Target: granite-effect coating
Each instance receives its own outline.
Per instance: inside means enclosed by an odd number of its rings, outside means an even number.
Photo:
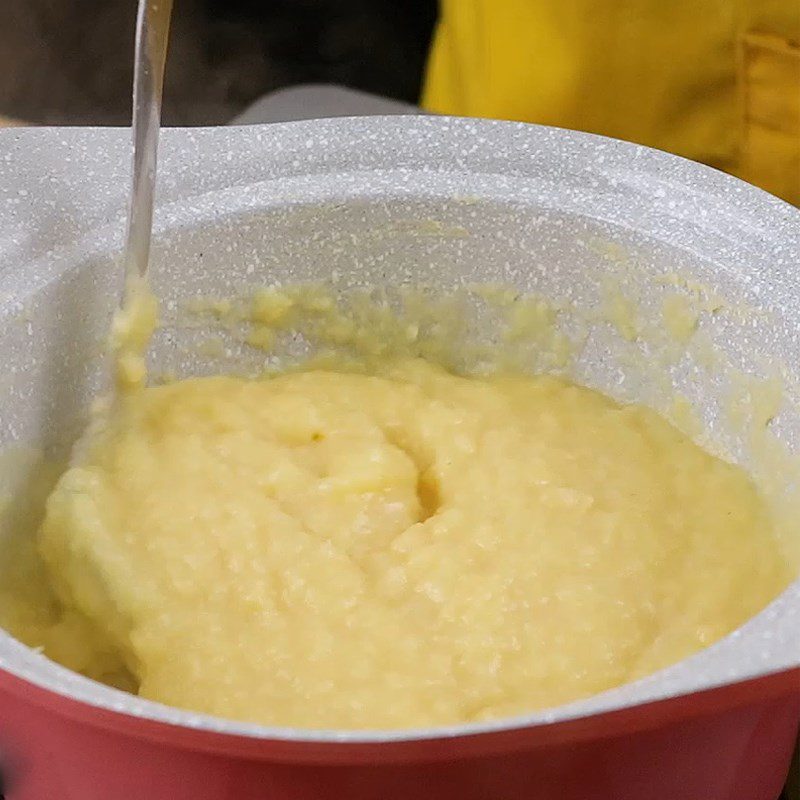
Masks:
[[[576,305],[596,307],[603,277],[611,275],[645,312],[656,309],[665,280],[678,272],[758,311],[750,315],[709,315],[700,327],[727,362],[747,373],[764,374],[780,359],[792,374],[800,346],[800,211],[761,191],[706,167],[648,149],[595,136],[522,124],[443,118],[391,117],[332,120],[236,128],[164,131],[152,273],[169,318],[182,301],[197,295],[228,295],[262,284],[328,279],[338,288],[422,282],[447,290],[477,282],[510,284]],[[0,447],[19,441],[62,448],[80,427],[89,398],[105,384],[101,344],[121,285],[117,258],[123,238],[129,162],[129,131],[106,129],[11,129],[0,132],[0,341],[5,362],[0,384]],[[361,741],[399,740],[551,722],[658,699],[800,665],[800,580],[746,626],[710,649],[646,679],[567,706],[505,721],[447,729],[371,733],[283,730],[236,723],[173,709],[101,686],[52,663],[0,632],[0,667],[37,684],[97,706],[201,729],[288,740]],[[624,368],[634,347],[646,355],[647,343],[630,343],[599,325],[570,374],[623,400],[638,398],[658,403],[657,375]],[[700,405],[705,421],[729,452],[747,462],[743,446],[723,428],[723,405],[733,386],[723,370],[706,373],[685,359],[670,369],[669,383]],[[168,324],[154,343],[153,366],[181,373],[208,371],[194,346],[204,332]],[[772,427],[792,451],[800,439],[800,414],[788,402]],[[441,222],[434,232],[413,223]]]

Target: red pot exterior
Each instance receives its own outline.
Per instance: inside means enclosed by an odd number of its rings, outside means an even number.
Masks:
[[[704,692],[574,720],[476,735],[382,743],[321,743],[249,738],[168,725],[99,709],[42,689],[0,671],[0,747],[7,800],[273,800],[557,800],[776,800],[786,776],[800,721],[800,671],[796,670]]]

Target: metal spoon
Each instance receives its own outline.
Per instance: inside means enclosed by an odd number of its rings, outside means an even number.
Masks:
[[[133,142],[133,175],[129,209],[125,257],[126,284],[131,287],[133,278],[144,279],[147,275],[151,237],[163,84],[169,31],[173,0],[139,0],[137,19],[134,74],[132,130]]]
[[[147,287],[147,278],[152,226],[157,157],[163,83],[169,28],[173,0],[139,0],[136,34],[132,127],[133,149],[132,182],[128,218],[127,236],[124,257],[125,287],[123,299],[112,320],[110,338],[117,392],[123,393],[144,387],[146,379],[146,351],[157,322],[157,301]]]

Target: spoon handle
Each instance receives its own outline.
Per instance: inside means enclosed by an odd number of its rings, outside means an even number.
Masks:
[[[163,84],[168,38],[173,0],[139,0],[137,20],[134,77],[132,130],[133,140],[133,171],[125,255],[126,279],[146,277],[147,273],[150,247]]]

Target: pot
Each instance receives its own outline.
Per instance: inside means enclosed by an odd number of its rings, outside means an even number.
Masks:
[[[196,347],[210,331],[181,317],[184,302],[194,297],[240,295],[259,285],[326,281],[343,294],[355,287],[426,285],[443,295],[475,283],[501,284],[558,301],[568,328],[584,312],[582,346],[564,370],[577,380],[625,401],[638,400],[667,411],[678,395],[698,420],[697,434],[762,478],[776,504],[791,502],[800,417],[793,398],[800,339],[800,211],[743,182],[697,164],[628,143],[546,127],[464,119],[393,116],[218,129],[177,129],[164,131],[151,273],[166,316],[151,353],[153,369],[187,376],[225,368]],[[774,800],[784,782],[800,721],[800,581],[796,581],[765,610],[723,641],[655,675],[571,704],[512,719],[436,729],[389,731],[315,731],[272,728],[220,719],[160,705],[92,682],[0,632],[0,763],[9,800],[167,798],[171,800],[373,798],[592,800]],[[0,446],[33,445],[51,453],[64,452],[83,422],[90,399],[106,385],[102,342],[120,290],[119,258],[128,178],[128,131],[107,129],[23,129],[0,131],[3,174],[0,208],[0,347],[5,357],[0,409]],[[782,454],[780,475],[745,423],[730,425],[727,405],[780,378],[783,402],[758,426]],[[660,304],[671,292],[698,304],[698,331],[684,347],[665,337]],[[635,336],[624,336],[603,309],[610,288],[623,294],[642,323]],[[264,354],[230,346],[227,357],[256,369]],[[474,336],[491,341],[492,321],[476,311]]]

